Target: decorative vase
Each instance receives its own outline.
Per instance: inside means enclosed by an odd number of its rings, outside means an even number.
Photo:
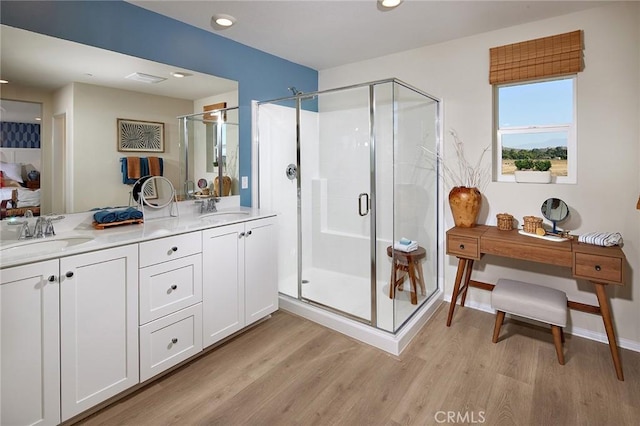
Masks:
[[[476,187],[472,188],[461,186],[453,188],[449,194],[449,202],[454,220],[455,226],[467,228],[474,227],[482,204],[482,196],[480,192]]]

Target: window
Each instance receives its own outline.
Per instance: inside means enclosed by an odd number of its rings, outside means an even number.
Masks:
[[[552,181],[556,183],[576,183],[576,115],[575,76],[561,78],[531,81],[522,83],[494,85],[496,144],[494,163],[494,171],[497,181],[510,182],[515,181],[516,160],[524,159],[537,160],[547,160],[551,162]]]

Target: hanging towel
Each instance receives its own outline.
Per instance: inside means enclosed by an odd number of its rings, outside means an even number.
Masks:
[[[127,179],[138,179],[144,175],[141,169],[141,161],[140,157],[127,157]]]
[[[622,244],[622,237],[620,233],[616,232],[592,232],[590,233],[583,234],[578,237],[578,242],[608,247]]]
[[[158,157],[148,157],[147,160],[148,160],[149,172],[148,174],[152,176],[162,176],[163,174],[163,159]]]

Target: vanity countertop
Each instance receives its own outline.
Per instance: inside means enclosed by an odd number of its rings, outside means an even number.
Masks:
[[[273,216],[276,213],[245,207],[219,205],[217,212],[199,213],[198,206],[194,206],[193,201],[177,202],[179,215],[177,217],[145,218],[145,223],[117,226],[99,230],[92,226],[94,212],[66,214],[64,219],[54,222],[56,235],[52,237],[17,241],[20,226],[10,225],[7,220],[0,223],[0,268],[4,268],[93,251],[145,241],[242,222]],[[33,226],[34,217],[30,225]]]

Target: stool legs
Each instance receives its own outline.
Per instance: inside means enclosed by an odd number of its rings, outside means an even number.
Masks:
[[[497,344],[499,336],[501,327],[503,323],[505,315],[505,312],[501,311],[497,311],[496,313],[496,317],[492,342]]]
[[[555,325],[551,325],[551,329],[557,354],[558,362],[562,365],[564,365],[564,359],[562,343],[562,336],[563,332],[561,327]]]

